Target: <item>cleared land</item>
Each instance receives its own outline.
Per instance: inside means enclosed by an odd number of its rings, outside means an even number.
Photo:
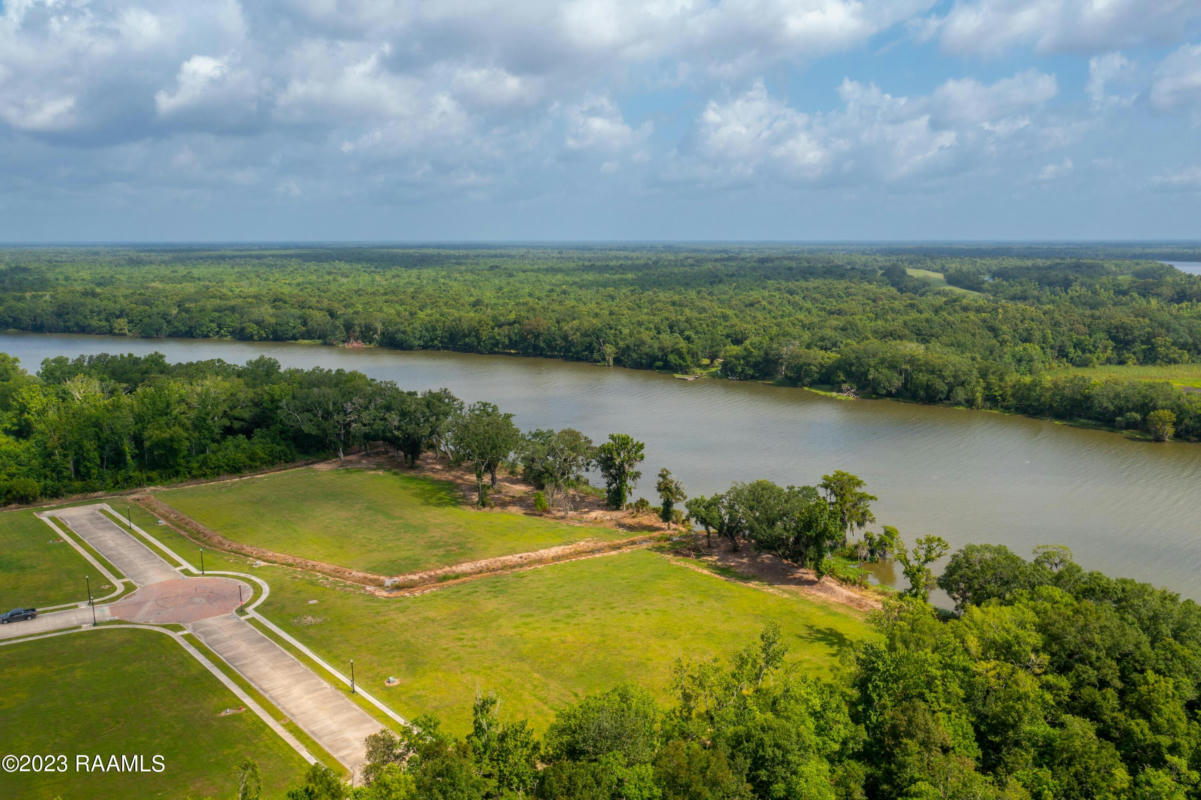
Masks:
[[[31,606],[39,608],[83,600],[87,597],[84,576],[91,574],[91,586],[94,596],[108,595],[114,588],[79,553],[29,510],[0,512],[0,612],[18,606]]]
[[[233,481],[156,492],[165,503],[235,542],[377,574],[394,575],[555,546],[588,539],[617,539],[631,534],[607,528],[577,526],[513,513],[477,511],[465,506],[457,488],[450,483],[397,472],[359,469],[320,470],[308,468]]]
[[[945,273],[918,268],[906,268],[906,272],[909,276],[921,279],[927,282],[934,288],[954,293],[973,295],[980,295],[981,293],[948,284],[945,279],[944,274]]]
[[[237,790],[236,765],[246,756],[258,762],[268,798],[281,796],[280,788],[295,782],[307,764],[250,711],[222,716],[222,710],[242,704],[182,648],[162,633],[115,628],[0,646],[0,671],[5,675],[5,690],[0,695],[0,753],[66,753],[74,766],[74,754],[144,754],[148,766],[153,755],[162,754],[167,769],[160,774],[83,773],[72,771],[62,774],[9,773],[0,777],[4,797],[37,798],[72,797],[233,797]]]
[[[728,655],[750,643],[769,620],[780,624],[799,670],[822,675],[835,666],[840,651],[869,633],[862,617],[850,611],[731,582],[692,569],[656,552],[640,551],[568,562],[476,580],[411,597],[383,599],[293,572],[265,574],[273,590],[259,611],[335,665],[353,658],[359,682],[404,715],[435,714],[457,733],[467,730],[473,698],[481,691],[496,691],[506,711],[544,725],[559,706],[623,682],[637,682],[668,696],[671,670],[676,659],[696,660]],[[383,686],[389,675],[400,679],[397,687]]]
[[[1106,365],[1095,367],[1061,369],[1058,374],[1068,374],[1081,375],[1095,379],[1114,378],[1155,382],[1168,382],[1180,387],[1201,388],[1201,364],[1180,364],[1176,365],[1153,366],[1137,365]]]

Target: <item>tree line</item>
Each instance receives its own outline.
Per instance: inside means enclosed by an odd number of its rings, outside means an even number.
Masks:
[[[13,357],[0,353],[0,503],[23,503],[70,494],[135,487],[152,483],[246,472],[307,457],[331,456],[386,445],[411,466],[425,453],[436,453],[474,472],[478,504],[486,505],[501,466],[511,468],[534,486],[547,509],[557,503],[566,490],[586,484],[585,473],[596,467],[605,481],[607,501],[617,510],[626,507],[644,457],[644,445],[625,434],[613,434],[599,445],[573,429],[520,431],[509,415],[485,400],[467,405],[446,389],[415,392],[352,371],[283,369],[275,359],[260,357],[240,366],[217,361],[170,364],[158,353],[143,357],[105,354],[45,360],[37,376],[28,374]]]
[[[562,707],[541,735],[515,710],[502,718],[497,697],[484,693],[475,700],[471,733],[458,738],[443,731],[435,718],[421,717],[398,735],[387,731],[369,737],[363,786],[352,789],[327,768],[315,765],[286,795],[293,800],[479,800],[522,797],[543,800],[1084,800],[1188,800],[1201,795],[1201,607],[1168,591],[1082,569],[1064,548],[1042,547],[1029,562],[1001,546],[967,546],[953,555],[937,583],[957,601],[955,614],[939,613],[918,596],[892,600],[872,619],[876,635],[847,649],[846,665],[827,679],[804,676],[791,666],[788,643],[773,624],[728,662],[677,663],[666,704],[644,687],[624,685]]]
[[[1056,401],[1060,389],[1078,389],[1059,371],[1102,365],[1169,365],[1201,361],[1201,278],[1138,259],[1170,251],[1095,246],[1054,248],[574,248],[135,250],[13,250],[0,254],[0,327],[34,331],[368,344],[384,347],[530,355],[679,372],[708,370],[727,378],[854,390],[860,394],[989,408],[1159,433],[1167,429],[1147,420],[1154,411],[1171,411],[1175,436],[1201,438],[1201,400],[1170,385],[1087,379],[1072,404]],[[921,275],[942,275],[949,287]]]

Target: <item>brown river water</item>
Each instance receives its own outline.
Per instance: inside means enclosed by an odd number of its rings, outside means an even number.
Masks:
[[[655,474],[666,465],[693,494],[724,490],[731,482],[766,478],[782,484],[811,484],[836,468],[859,474],[879,499],[874,507],[880,522],[897,526],[906,541],[931,532],[958,546],[971,542],[1003,543],[1025,557],[1039,544],[1067,544],[1084,567],[1151,582],[1201,601],[1201,444],[1141,442],[1117,434],[986,412],[873,400],[836,400],[798,389],[716,380],[683,381],[655,373],[539,359],[432,352],[340,349],[313,345],[192,340],[150,340],[68,335],[0,334],[0,351],[16,356],[28,370],[36,372],[43,358],[109,352],[164,353],[171,362],[218,358],[239,363],[265,353],[287,366],[354,369],[412,390],[446,387],[465,400],[489,400],[511,412],[522,429],[575,427],[599,441],[612,431],[626,432],[647,443],[640,493],[653,500]]]

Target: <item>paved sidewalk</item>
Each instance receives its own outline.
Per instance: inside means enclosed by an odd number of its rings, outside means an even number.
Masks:
[[[61,629],[91,625],[93,621],[92,610],[86,604],[81,608],[68,609],[39,615],[33,620],[0,625],[0,639],[8,639],[39,634]],[[96,608],[96,621],[103,622],[112,618],[107,607],[98,604]]]
[[[337,690],[243,619],[231,615],[200,620],[187,626],[209,647],[257,687],[277,706],[343,764],[357,773],[365,760],[365,738],[385,727],[350,700],[343,691]]]
[[[98,506],[82,506],[56,510],[51,514],[62,521],[129,579],[139,586],[145,586],[163,581],[178,579],[180,574],[155,553],[99,511]]]

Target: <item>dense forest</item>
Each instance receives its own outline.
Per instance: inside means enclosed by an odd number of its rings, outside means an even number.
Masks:
[[[148,337],[216,337],[520,354],[678,372],[709,371],[727,378],[849,390],[865,395],[990,408],[1192,439],[1201,438],[1201,398],[1168,384],[1075,376],[1070,368],[1103,365],[1168,365],[1201,362],[1201,278],[1143,258],[1201,258],[1197,249],[1100,246],[948,246],[908,248],[660,247],[600,248],[509,247],[442,249],[343,248],[204,250],[181,248],[0,250],[0,329]]]
[[[135,487],[152,483],[251,471],[308,456],[327,456],[382,441],[412,460],[440,444],[462,403],[447,391],[408,392],[355,372],[323,370],[282,370],[275,360],[263,357],[240,366],[217,361],[168,364],[160,353],[145,357],[104,355],[46,360],[38,376],[30,375],[12,358],[0,353],[0,502],[21,503],[75,493]]]
[[[473,731],[461,740],[446,735],[433,718],[420,718],[400,737],[384,731],[368,739],[367,785],[351,790],[326,768],[315,766],[287,796],[299,800],[475,800],[528,797],[555,800],[1115,800],[1184,800],[1201,797],[1201,608],[1162,589],[1081,569],[1062,548],[1045,548],[1030,562],[999,546],[970,546],[954,554],[939,583],[959,603],[957,614],[940,616],[920,597],[892,600],[875,619],[876,637],[850,649],[847,667],[826,681],[800,675],[789,667],[786,646],[773,626],[730,662],[679,663],[674,676],[674,703],[661,707],[644,687],[622,686],[563,708],[540,738],[515,710],[501,718],[496,697],[482,693],[475,703]],[[245,763],[242,776],[253,775],[253,764]]]

